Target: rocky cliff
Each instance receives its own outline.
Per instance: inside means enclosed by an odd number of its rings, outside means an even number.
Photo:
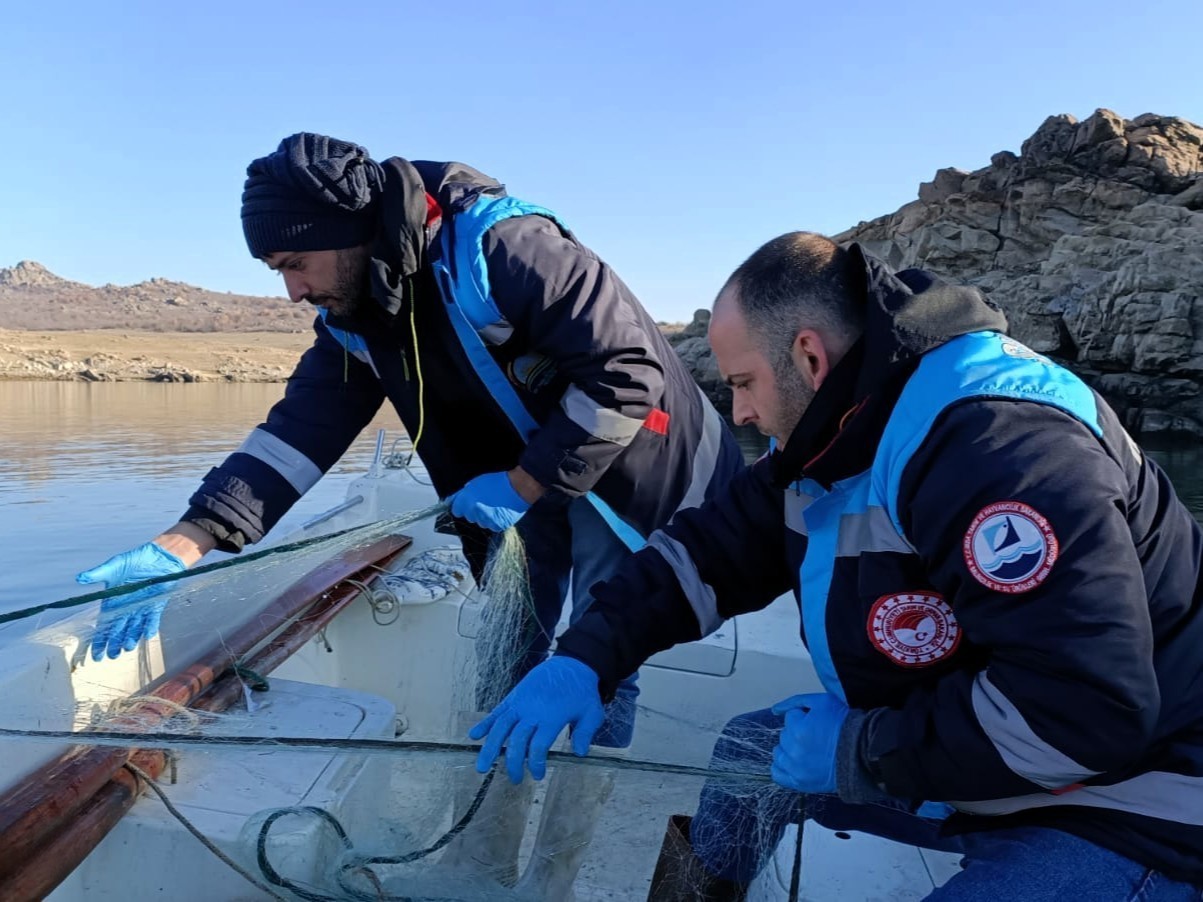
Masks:
[[[980,287],[1007,312],[1013,335],[1036,349],[1071,365],[1116,406],[1134,432],[1181,432],[1203,435],[1203,153],[1203,128],[1179,118],[1147,114],[1128,121],[1105,109],[1080,122],[1069,116],[1050,117],[1022,146],[1020,153],[998,152],[988,166],[971,172],[945,168],[920,187],[918,199],[892,214],[859,225],[836,237],[840,242],[857,241],[896,268],[918,266]]]

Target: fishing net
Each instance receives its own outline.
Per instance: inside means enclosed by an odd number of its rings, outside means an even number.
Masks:
[[[96,592],[15,612],[0,629],[6,664],[0,676],[0,746],[11,782],[0,801],[0,897],[109,898],[493,900],[699,898],[719,875],[751,882],[751,899],[848,898],[843,870],[884,898],[922,898],[936,879],[919,852],[835,839],[854,851],[840,865],[813,824],[801,834],[791,825],[806,815],[798,796],[773,786],[767,770],[777,727],[762,717],[731,719],[818,685],[797,642],[797,612],[786,599],[759,615],[658,657],[642,670],[633,745],[578,758],[559,746],[543,781],[511,785],[502,768],[480,776],[467,730],[505,693],[536,626],[521,546],[513,530],[500,542],[478,589],[455,540],[433,528],[440,506],[420,480],[391,472],[372,485],[371,500],[281,544],[132,588]],[[114,659],[91,660],[92,632],[120,601],[163,609],[159,634]]]

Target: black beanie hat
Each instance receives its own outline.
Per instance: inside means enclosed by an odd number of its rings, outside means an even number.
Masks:
[[[376,205],[383,185],[383,171],[362,146],[316,134],[300,133],[284,139],[275,152],[250,163],[242,197],[241,218],[248,247],[253,257],[260,258],[274,252],[342,249],[367,243],[377,231]]]

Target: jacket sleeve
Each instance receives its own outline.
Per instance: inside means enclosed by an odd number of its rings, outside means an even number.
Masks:
[[[529,343],[530,349],[553,359],[559,374],[571,383],[558,406],[531,439],[520,461],[522,467],[544,486],[575,496],[589,491],[633,438],[652,409],[660,405],[664,390],[664,370],[648,331],[650,323],[630,291],[606,264],[543,216],[521,216],[499,222],[485,235],[485,251],[492,295],[501,313]]]
[[[910,697],[902,708],[871,711],[860,744],[863,762],[885,791],[904,798],[946,801],[979,801],[1047,791],[1064,792],[1099,774],[1121,772],[1144,754],[1159,715],[1160,697],[1153,666],[1153,638],[1141,564],[1125,518],[1129,494],[1122,454],[1133,455],[1125,440],[1106,445],[1083,424],[1057,409],[1030,402],[992,400],[965,402],[948,413],[908,464],[899,493],[899,517],[938,591],[950,603],[978,664],[955,672]]]
[[[209,471],[189,501],[190,507],[181,519],[195,523],[215,536],[221,550],[237,552],[246,544],[259,541],[307,490],[333,466],[379,409],[383,399],[383,389],[368,365],[347,353],[319,320],[315,321],[316,343],[304,354],[288,381],[284,397],[272,407],[267,417],[221,465]]]
[[[714,631],[727,618],[764,608],[793,584],[783,543],[783,493],[771,485],[767,460],[763,460],[735,476],[714,498],[699,507],[678,512],[670,525],[652,534],[646,548],[629,558],[613,578],[592,588],[594,600],[580,620],[559,638],[557,652],[582,660],[600,674],[602,686],[611,688],[639,667],[649,656],[679,643],[695,640]]]

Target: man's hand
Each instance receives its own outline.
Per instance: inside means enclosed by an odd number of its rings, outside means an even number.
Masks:
[[[512,471],[488,473],[472,479],[460,490],[450,497],[451,512],[454,516],[471,521],[477,525],[495,532],[503,532],[508,528],[515,525],[542,493],[542,487],[519,467]]]
[[[598,687],[598,675],[583,662],[564,656],[554,656],[530,671],[493,711],[468,732],[472,739],[487,738],[478,756],[476,770],[486,774],[499,756],[504,745],[506,749],[506,770],[514,784],[522,782],[526,766],[537,781],[545,776],[548,752],[566,726],[572,728],[572,746],[575,754],[583,757],[605,717]]]
[[[836,789],[836,755],[840,732],[849,710],[843,701],[827,693],[812,693],[793,696],[774,705],[772,712],[785,715],[785,724],[774,752],[771,773],[775,783],[797,792],[812,794],[834,793]]]
[[[127,594],[103,600],[91,647],[92,659],[99,661],[106,655],[114,659],[124,651],[132,651],[143,638],[151,638],[157,634],[163,609],[167,604],[164,586],[155,585]],[[77,582],[84,584],[102,583],[109,588],[184,571],[187,566],[181,558],[152,541],[112,557],[101,564],[77,575]]]

